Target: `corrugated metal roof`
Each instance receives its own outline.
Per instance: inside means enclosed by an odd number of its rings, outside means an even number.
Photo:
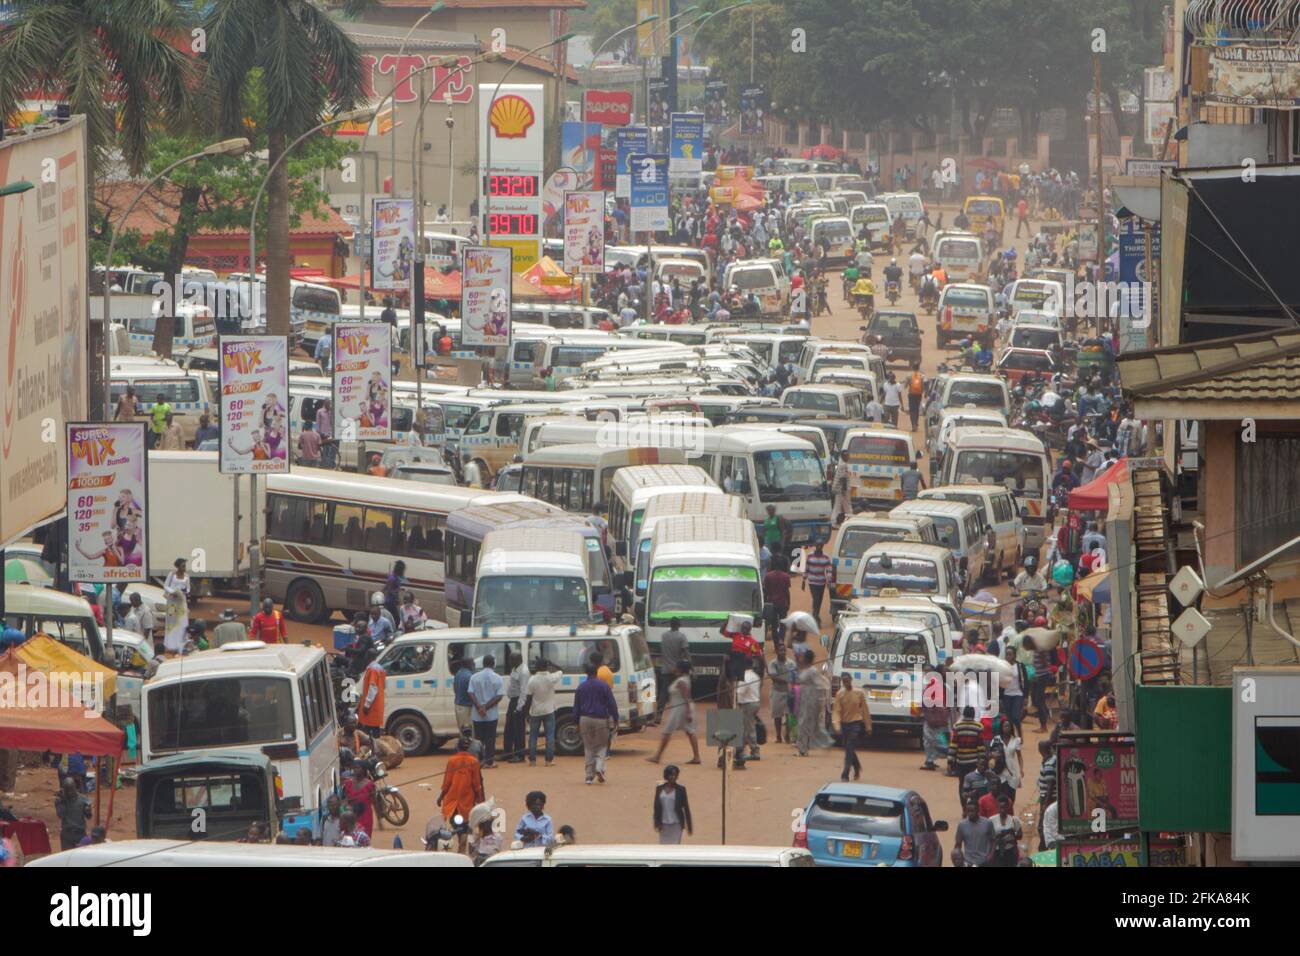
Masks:
[[[1121,383],[1135,397],[1208,401],[1275,400],[1300,400],[1300,330],[1261,334],[1147,351],[1120,357],[1117,361]]]

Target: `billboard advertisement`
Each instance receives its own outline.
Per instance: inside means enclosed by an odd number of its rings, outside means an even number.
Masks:
[[[691,179],[697,186],[702,172],[704,145],[704,115],[700,113],[672,113],[670,123],[669,173],[673,176]]]
[[[385,323],[336,323],[333,327],[333,403],[335,436],[342,440],[390,440],[392,436],[391,424],[392,358],[391,327]]]
[[[766,87],[755,85],[749,85],[742,88],[740,99],[740,134],[750,136],[762,135],[764,129],[764,118],[769,107]]]
[[[1076,739],[1068,733],[1061,735],[1058,745],[1058,788],[1060,829],[1063,834],[1112,832],[1138,828],[1138,796],[1135,740],[1131,735],[1095,733],[1081,735]]]
[[[1232,858],[1237,861],[1294,861],[1300,858],[1300,672],[1294,666],[1254,667],[1238,666],[1233,669],[1232,775]]]
[[[669,158],[667,154],[634,154],[630,157],[631,175],[631,231],[638,232],[665,230],[669,228],[668,206],[669,202],[668,169]]]
[[[287,337],[282,336],[231,335],[219,337],[220,427],[219,471],[224,474],[252,474],[285,473],[289,472],[288,365]]]
[[[0,546],[61,514],[66,504],[67,460],[60,446],[66,424],[87,418],[87,238],[85,121],[79,116],[51,130],[11,136],[0,142],[0,185],[28,181],[36,188],[0,198],[0,372],[4,385],[0,414]]]
[[[1206,102],[1255,108],[1300,109],[1300,49],[1290,45],[1262,46],[1230,43],[1213,48],[1210,59],[1210,88],[1205,94]]]
[[[675,78],[662,75],[658,77],[651,77],[647,82],[647,86],[649,98],[649,126],[654,127],[667,127],[675,105]]]
[[[616,131],[616,152],[615,159],[616,177],[615,192],[616,198],[629,199],[631,194],[631,169],[630,160],[633,153],[645,153],[648,149],[648,128],[638,126],[627,126]]]
[[[512,281],[510,250],[494,247],[468,246],[462,252],[461,341],[464,346],[509,346],[511,333],[510,322]]]
[[[562,144],[561,167],[575,171],[577,175],[576,184],[570,188],[586,189],[592,188],[600,150],[600,126],[594,123],[566,122],[562,125]]]
[[[118,422],[114,423],[68,423],[66,431],[66,459],[69,468],[65,499],[69,517],[68,568],[70,582],[146,582],[148,578],[147,480],[145,422]]]
[[[415,252],[415,209],[413,200],[377,198],[372,203],[372,225],[371,289],[406,292],[409,287]]]
[[[585,94],[585,118],[587,122],[606,126],[625,126],[631,122],[633,106],[633,93],[623,91],[589,90]]]
[[[705,87],[704,112],[706,121],[711,124],[723,124],[729,121],[727,97],[728,85],[724,80],[709,79]]]
[[[599,275],[604,273],[604,193],[600,191],[573,191],[565,194],[564,242],[564,270],[568,273]]]

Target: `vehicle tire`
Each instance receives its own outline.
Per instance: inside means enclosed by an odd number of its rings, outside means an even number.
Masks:
[[[322,590],[315,582],[308,579],[298,579],[291,584],[287,592],[285,602],[285,612],[291,620],[303,623],[317,623],[328,618],[330,610],[326,605]]]
[[[405,797],[399,792],[394,792],[383,795],[384,802],[383,819],[397,827],[402,827],[409,821],[410,815],[409,805]]]
[[[557,717],[556,728],[556,750],[560,755],[570,756],[583,755],[584,748],[578,719],[571,712]]]
[[[386,732],[390,736],[397,738],[406,756],[418,756],[430,751],[433,738],[428,722],[418,714],[404,713],[393,718],[388,723]]]

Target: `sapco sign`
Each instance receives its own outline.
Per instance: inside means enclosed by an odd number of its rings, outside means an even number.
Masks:
[[[633,102],[632,93],[628,92],[593,90],[586,93],[586,121],[603,125],[618,126],[626,125],[631,121]]]

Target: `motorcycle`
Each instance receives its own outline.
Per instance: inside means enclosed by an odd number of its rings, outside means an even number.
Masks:
[[[464,841],[470,832],[467,819],[457,812],[449,821],[436,817],[430,820],[421,841],[426,851],[437,852],[460,852],[453,849],[453,844]]]
[[[933,315],[936,313],[939,297],[937,289],[929,285],[921,286],[920,301],[922,307],[928,314]]]
[[[896,280],[889,280],[886,284],[886,296],[891,306],[895,305],[901,294],[901,283]]]
[[[384,782],[388,772],[384,764],[377,760],[366,761],[370,777],[375,784],[373,801],[376,815],[396,827],[404,826],[408,822],[410,814],[409,804],[396,785],[391,785]]]
[[[872,297],[859,294],[853,295],[854,304],[864,321],[869,321],[873,311]]]

